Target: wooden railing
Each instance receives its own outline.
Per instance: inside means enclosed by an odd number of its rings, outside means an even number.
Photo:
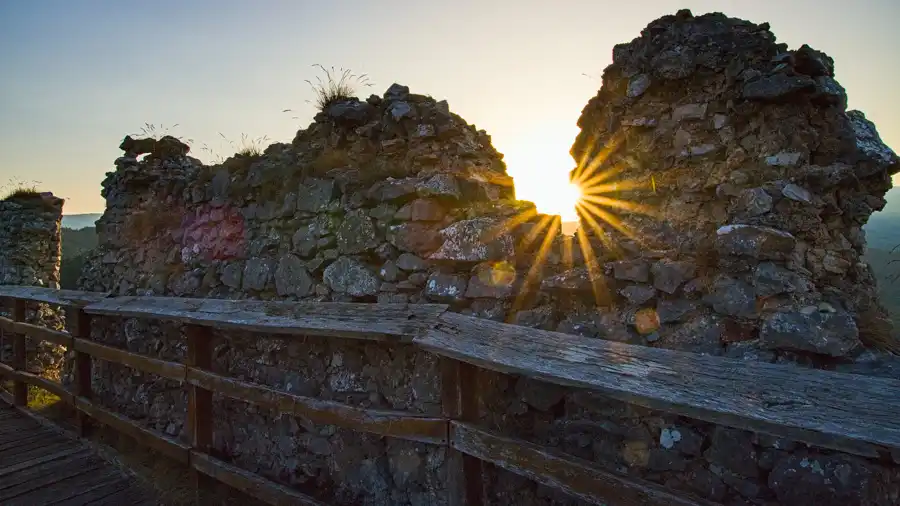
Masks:
[[[516,374],[555,384],[595,391],[619,400],[727,426],[750,430],[893,463],[900,459],[900,381],[634,346],[510,325],[449,313],[444,305],[304,303],[149,297],[109,297],[103,294],[0,285],[0,297],[8,298],[12,318],[0,318],[0,340],[13,338],[14,353],[10,364],[0,363],[0,372],[13,380],[13,403],[25,407],[28,383],[50,391],[77,410],[79,427],[86,428],[91,420],[107,425],[199,472],[273,504],[323,504],[318,500],[212,457],[212,393],[303,417],[315,423],[450,447],[448,504],[483,504],[482,463],[487,462],[598,505],[710,505],[705,500],[679,495],[658,485],[621,474],[555,450],[491,432],[478,425],[477,368]],[[213,373],[210,332],[214,327],[288,336],[307,335],[411,343],[442,358],[442,416],[425,416],[405,412],[369,409],[297,395]],[[94,402],[91,390],[91,361],[98,358],[183,383],[188,390],[188,444],[151,430]],[[90,341],[90,318],[96,316],[137,317],[181,322],[186,325],[187,352],[184,364],[157,359]],[[75,350],[73,390],[25,371],[25,337],[59,344]],[[24,323],[27,302],[41,302],[65,307],[69,333]]]

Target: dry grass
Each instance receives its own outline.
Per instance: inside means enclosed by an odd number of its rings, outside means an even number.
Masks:
[[[14,188],[0,200],[5,201],[9,201],[40,198],[40,192],[38,191],[36,186],[18,186]]]
[[[344,150],[331,148],[327,148],[312,162],[311,167],[313,175],[323,175],[332,169],[346,167],[351,161],[349,154]]]
[[[343,68],[336,70],[333,66],[329,69],[319,64],[315,64],[312,66],[324,72],[324,76],[317,76],[315,84],[310,80],[305,80],[311,87],[315,96],[314,102],[319,111],[324,111],[333,103],[355,97],[357,93],[357,87],[372,87],[366,74],[353,74],[351,70]]]
[[[233,153],[238,157],[251,158],[256,158],[262,156],[271,139],[265,135],[253,138],[245,133],[241,134],[240,142],[235,142],[229,139],[219,131],[219,136],[223,139]],[[227,159],[220,153],[205,143],[200,147],[200,151],[207,153],[210,157],[211,163],[217,165],[223,164]]]
[[[873,308],[866,311],[860,314],[857,323],[859,330],[860,341],[868,348],[891,353],[896,355],[900,355],[900,340],[894,331],[892,322],[888,316],[881,311]]]

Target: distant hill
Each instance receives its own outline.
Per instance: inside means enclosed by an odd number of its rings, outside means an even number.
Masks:
[[[62,228],[69,228],[75,230],[82,229],[88,227],[94,227],[96,220],[100,218],[102,214],[75,214],[71,215],[64,215],[62,219]]]
[[[88,253],[97,246],[98,241],[95,229],[92,222],[90,226],[77,229],[72,229],[64,226],[61,231],[61,244],[62,256],[60,270],[60,286],[65,289],[76,289],[77,282]],[[100,216],[98,215],[79,215],[83,216]]]

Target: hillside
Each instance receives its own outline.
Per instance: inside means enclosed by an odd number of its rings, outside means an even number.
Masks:
[[[64,215],[62,219],[62,227],[74,230],[77,230],[89,227],[94,227],[96,220],[100,218],[101,214],[93,213],[89,214],[82,214]]]
[[[60,271],[60,284],[63,289],[73,289],[77,288],[76,284],[88,252],[97,246],[97,239],[95,227],[91,226],[74,230],[70,228],[61,228],[61,239],[62,257]]]

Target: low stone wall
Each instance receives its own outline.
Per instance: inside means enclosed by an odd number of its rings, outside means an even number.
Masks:
[[[445,447],[363,433],[275,413],[270,410],[216,395],[214,399],[213,454],[245,469],[296,488],[308,494],[342,504],[367,505],[446,505],[446,451]],[[251,333],[215,331],[213,335],[213,372],[302,396],[335,401],[354,406],[440,416],[441,412],[441,386],[437,358],[409,345],[315,337],[273,338]],[[100,403],[155,430],[186,441],[185,425],[187,400],[183,385],[119,365],[96,360],[92,387]],[[92,324],[92,340],[141,354],[177,361],[184,359],[186,341],[180,325],[128,318],[101,318]]]

